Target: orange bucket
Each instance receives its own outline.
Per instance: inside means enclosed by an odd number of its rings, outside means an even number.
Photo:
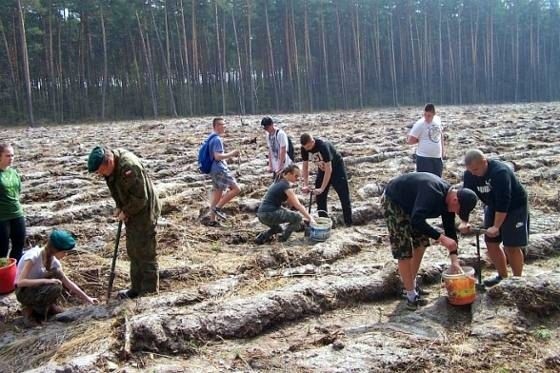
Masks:
[[[462,267],[464,273],[460,274],[448,274],[447,271],[443,273],[443,280],[447,291],[449,303],[453,305],[467,305],[473,303],[476,297],[476,288],[475,271],[473,267],[467,266]]]
[[[8,258],[6,266],[0,267],[0,294],[9,293],[13,291],[15,287],[16,269],[17,269],[16,264],[16,260],[13,258]]]

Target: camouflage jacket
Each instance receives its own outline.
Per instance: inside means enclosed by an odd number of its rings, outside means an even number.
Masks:
[[[159,217],[161,209],[160,203],[151,181],[147,173],[139,159],[132,152],[122,149],[113,150],[115,161],[115,167],[113,172],[110,176],[106,177],[106,181],[112,196],[116,203],[117,208],[121,209],[128,217],[132,217],[143,214],[149,214],[150,218],[155,221]]]

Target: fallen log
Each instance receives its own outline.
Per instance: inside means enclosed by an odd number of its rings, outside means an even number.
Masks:
[[[560,311],[560,272],[556,271],[541,274],[536,276],[520,277],[514,277],[506,279],[496,286],[489,289],[488,296],[494,300],[507,305],[516,305],[520,310],[524,312],[537,314],[539,316],[547,316],[553,313]]]
[[[537,234],[530,236],[528,245],[525,250],[525,259],[531,260],[534,259],[541,259],[550,257],[556,255],[560,254],[560,231],[552,234]]]
[[[361,163],[378,163],[382,162],[386,160],[408,155],[407,151],[395,151],[393,152],[387,152],[373,155],[369,156],[355,157],[345,157],[344,161],[346,165],[353,165]]]
[[[299,249],[293,249],[286,247],[272,247],[264,253],[258,255],[252,262],[243,264],[238,271],[243,272],[252,269],[264,269],[280,267],[284,265],[297,266],[309,264],[318,265],[326,263],[331,263],[348,256],[353,255],[361,251],[361,247],[357,244],[351,241],[328,241],[315,245],[312,249],[305,252],[301,253]]]
[[[366,200],[370,198],[377,197],[378,197],[382,195],[384,191],[386,186],[385,184],[377,183],[370,183],[363,186],[363,187],[358,190],[358,194],[362,199]]]
[[[306,281],[281,289],[265,292],[256,296],[217,303],[206,302],[185,310],[175,308],[166,312],[143,314],[130,318],[131,342],[132,351],[144,351],[182,353],[192,352],[195,345],[211,339],[222,338],[245,338],[255,336],[275,325],[285,322],[324,312],[358,302],[372,301],[394,296],[400,288],[400,281],[394,266],[390,266],[382,272],[374,275],[345,278],[330,276],[317,280]]]
[[[205,266],[184,266],[180,267],[170,268],[159,270],[159,280],[179,277],[185,274],[188,274],[192,277],[210,277],[216,275],[216,271],[213,267]]]
[[[384,217],[384,212],[382,207],[377,204],[369,203],[352,209],[352,225],[365,225]],[[331,213],[331,216],[336,226],[344,226],[344,221],[342,212]]]

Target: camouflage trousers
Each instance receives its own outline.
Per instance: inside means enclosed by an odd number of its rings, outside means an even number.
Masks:
[[[156,249],[157,245],[156,236],[156,228],[157,222],[150,218],[149,212],[138,216],[130,217],[126,224],[126,247],[130,262],[131,290],[139,294],[153,293],[158,291],[159,287],[159,272]]]
[[[418,232],[411,226],[410,216],[403,211],[401,208],[384,195],[383,200],[384,216],[386,224],[388,228],[393,258],[398,259],[407,259],[412,257],[413,249],[420,247],[424,247],[430,246],[429,237]]]
[[[63,293],[63,286],[60,284],[50,284],[48,285],[43,285],[31,287],[18,287],[15,292],[17,300],[25,307],[29,307],[35,312],[39,314],[45,314],[49,307],[57,302],[61,297]],[[52,273],[48,278],[60,278],[56,273]]]
[[[257,217],[261,223],[270,227],[266,234],[272,236],[272,234],[282,232],[282,227],[281,229],[280,224],[285,223],[289,223],[285,230],[283,231],[282,240],[287,240],[293,232],[297,230],[301,227],[302,217],[299,213],[281,207],[277,210],[272,212],[263,212],[257,213]]]

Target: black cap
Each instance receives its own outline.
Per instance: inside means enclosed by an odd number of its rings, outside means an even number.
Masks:
[[[477,197],[475,193],[471,189],[467,188],[461,188],[457,190],[457,195],[459,202],[460,207],[459,214],[460,219],[464,221],[468,221],[470,212],[474,209],[477,203]]]
[[[273,124],[273,121],[271,117],[267,116],[266,116],[262,118],[261,122],[261,126],[264,127],[268,126]]]

